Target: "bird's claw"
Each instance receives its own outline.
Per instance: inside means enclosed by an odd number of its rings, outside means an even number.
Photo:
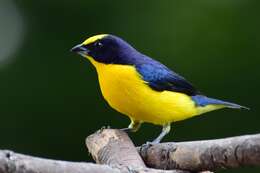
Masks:
[[[152,146],[156,143],[153,142],[147,141],[144,145]]]
[[[144,150],[142,149],[146,150],[154,145],[155,143],[148,141],[147,142],[141,145],[141,150]]]
[[[100,129],[101,131],[106,129],[110,129],[111,128],[108,124],[108,126],[102,126]]]

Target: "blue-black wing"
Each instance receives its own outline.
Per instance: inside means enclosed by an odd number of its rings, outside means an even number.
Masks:
[[[136,66],[137,71],[140,73],[143,78],[144,82],[145,80],[151,88],[158,91],[163,91],[165,90],[179,92],[192,96],[200,93],[195,89],[191,83],[190,83],[184,78],[176,73],[172,71],[162,64],[149,58],[149,60],[144,62],[137,65]]]

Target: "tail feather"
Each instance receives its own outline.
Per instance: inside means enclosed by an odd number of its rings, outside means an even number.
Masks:
[[[197,106],[203,107],[209,105],[222,105],[229,108],[238,109],[250,109],[247,107],[243,106],[233,103],[220,100],[211,98],[201,95],[194,95],[196,96],[192,96],[193,101],[195,102]]]

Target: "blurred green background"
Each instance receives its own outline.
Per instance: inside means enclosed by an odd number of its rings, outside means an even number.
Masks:
[[[251,111],[239,110],[220,110],[174,124],[171,132],[164,141],[180,141],[219,138],[260,132],[259,101],[260,75],[259,71],[260,55],[260,25],[259,21],[260,13],[260,4],[258,0],[204,0],[190,1],[186,0],[144,1],[133,0],[125,1],[97,1],[79,0],[71,1],[33,0],[21,1],[1,0],[0,5],[0,96],[0,110],[1,120],[0,133],[1,139],[0,148],[38,156],[56,159],[79,161],[91,161],[84,144],[85,137],[91,134],[101,127],[109,125],[114,128],[122,128],[127,126],[130,120],[111,109],[102,98],[94,68],[86,60],[75,54],[69,52],[70,48],[92,35],[102,33],[110,33],[120,36],[132,44],[140,51],[162,62],[184,76],[204,93],[210,96],[235,102],[250,107]],[[131,134],[132,141],[139,145],[157,136],[160,132],[160,127],[144,124],[138,133]],[[224,172],[259,172],[260,168],[244,168],[235,170],[221,171]]]

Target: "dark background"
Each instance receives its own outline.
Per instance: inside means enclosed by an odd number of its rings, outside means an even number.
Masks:
[[[145,1],[132,0],[128,1],[96,1],[80,0],[70,1],[36,0],[19,1],[1,0],[0,5],[0,21],[1,25],[0,34],[0,114],[1,118],[0,133],[1,139],[0,148],[48,158],[77,161],[91,161],[84,144],[85,137],[89,135],[101,127],[107,125],[116,128],[127,127],[129,120],[109,107],[103,99],[100,92],[95,70],[88,61],[69,51],[71,47],[81,42],[88,37],[96,34],[107,33],[118,35],[132,44],[140,51],[162,62],[184,76],[203,92],[210,96],[235,102],[250,107],[251,111],[226,109],[217,111],[174,124],[171,132],[164,141],[180,141],[219,138],[260,132],[259,101],[260,76],[259,72],[260,54],[259,50],[260,34],[260,8],[258,0],[205,0],[189,1],[185,0]],[[161,128],[150,124],[144,124],[138,132],[130,135],[134,142],[139,145],[157,136]],[[225,172],[259,172],[260,168],[244,168]]]

